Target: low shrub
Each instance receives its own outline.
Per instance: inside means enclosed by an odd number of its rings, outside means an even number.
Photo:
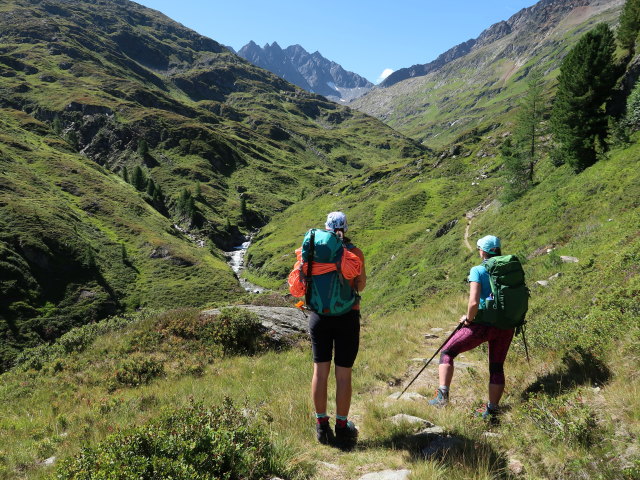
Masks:
[[[125,386],[135,387],[141,385],[149,383],[152,379],[164,374],[164,364],[152,358],[147,358],[143,356],[138,356],[134,355],[123,362],[116,371],[114,378],[116,383]]]
[[[78,327],[71,330],[63,335],[54,344],[45,344],[22,351],[15,359],[15,365],[25,370],[33,369],[40,370],[47,363],[65,357],[68,353],[82,352],[92,344],[97,337],[109,332],[119,330],[132,323],[144,319],[147,313],[142,312],[140,313],[123,315],[109,318],[97,323],[93,323]]]
[[[267,346],[267,339],[265,333],[266,329],[260,322],[257,315],[245,309],[234,307],[232,308],[222,309],[221,313],[211,319],[211,320],[206,326],[206,335],[208,340],[214,344],[222,348],[224,355],[243,354],[252,354],[256,353]]]
[[[65,461],[59,466],[57,478],[61,480],[77,480],[93,478],[117,478],[123,480],[141,480],[162,478],[211,480],[216,479],[236,480],[234,479],[255,480],[280,476],[290,477],[291,469],[286,467],[263,429],[256,422],[243,415],[228,398],[221,406],[212,409],[196,404],[170,412],[148,424],[114,434],[98,445],[85,448],[75,457]]]
[[[185,339],[199,339],[202,333],[203,321],[200,317],[200,313],[198,309],[190,308],[172,310],[162,314],[157,321],[157,327],[160,332],[167,333]]]
[[[164,335],[160,332],[151,330],[153,331],[143,331],[129,339],[123,349],[124,353],[141,352],[154,352],[159,350],[164,339]]]
[[[552,438],[557,441],[588,447],[595,444],[602,434],[598,426],[594,413],[576,391],[556,397],[552,397],[542,394],[533,395],[527,401],[525,410],[534,424],[540,429],[544,431]]]

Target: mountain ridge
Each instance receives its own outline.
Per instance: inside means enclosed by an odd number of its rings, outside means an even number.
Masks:
[[[532,6],[523,8],[508,19],[497,22],[486,29],[475,39],[470,39],[453,47],[437,57],[434,61],[423,64],[416,64],[411,67],[398,69],[378,85],[378,88],[385,88],[406,79],[426,75],[439,69],[451,62],[466,55],[476,49],[500,39],[526,26],[527,23],[538,21],[548,22],[550,17],[560,15],[580,6],[586,6],[593,2],[586,0],[567,0],[563,1],[553,0],[542,0]],[[544,34],[544,28],[539,33]]]
[[[462,140],[475,131],[487,132],[497,129],[506,130],[510,112],[525,88],[523,80],[534,66],[544,73],[545,96],[549,97],[560,62],[572,44],[596,22],[616,23],[623,0],[545,0],[519,12],[507,21],[497,23],[481,34],[467,53],[447,62],[443,61],[424,75],[407,78],[384,88],[376,88],[349,104],[354,108],[378,118],[407,135],[433,148],[443,148]]]
[[[308,91],[322,95],[331,100],[339,102],[347,102],[364,94],[373,87],[372,83],[355,73],[346,71],[343,67],[335,62],[328,60],[317,51],[310,53],[298,44],[289,46],[283,50],[277,42],[260,47],[255,42],[251,41],[239,50],[238,54],[255,65],[264,68],[294,84]]]

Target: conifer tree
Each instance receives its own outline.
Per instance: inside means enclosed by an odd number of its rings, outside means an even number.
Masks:
[[[617,33],[617,39],[620,46],[629,50],[632,55],[635,50],[635,46],[638,35],[640,31],[640,0],[627,0],[619,17],[619,25]]]
[[[523,149],[515,145],[510,137],[500,146],[500,153],[503,159],[507,182],[504,188],[502,197],[504,202],[510,202],[522,196],[530,186],[529,178],[526,159],[526,155]]]
[[[640,80],[635,85],[627,100],[626,110],[625,123],[631,130],[638,130],[640,127]]]
[[[73,130],[70,130],[66,135],[66,140],[69,144],[70,146],[76,150],[78,150],[79,146],[79,141],[77,133]]]
[[[613,63],[613,56],[615,48],[613,34],[607,24],[599,24],[591,31],[585,34],[563,60],[558,79],[558,86],[551,117],[551,126],[556,146],[552,154],[555,165],[569,163],[577,173],[594,164],[597,160],[598,150],[605,150],[608,122],[603,106],[609,97],[616,79],[616,69]]]
[[[155,209],[164,215],[166,213],[166,209],[165,198],[161,188],[159,185],[156,185],[156,188],[152,197],[152,203]]]
[[[520,175],[527,179],[529,184],[533,183],[534,170],[538,157],[538,143],[541,132],[541,124],[544,110],[543,83],[543,75],[538,71],[532,71],[527,78],[527,92],[521,103],[520,109],[516,118],[516,124],[514,135],[516,147],[519,151],[519,156],[520,160],[518,168],[522,170],[527,176]]]
[[[246,197],[245,199],[244,195],[241,199],[241,204],[240,209],[241,217],[244,219],[247,213]]]
[[[520,108],[516,117],[513,136],[505,141],[500,150],[504,163],[507,181],[503,193],[503,200],[507,202],[514,200],[526,192],[533,183],[534,168],[538,158],[538,144],[541,133],[541,125],[544,105],[542,77],[541,73],[533,70],[527,78],[528,89],[520,104]]]
[[[153,198],[156,189],[156,185],[152,178],[149,178],[147,184],[147,191],[146,189],[147,194]]]
[[[52,127],[54,131],[58,136],[62,133],[63,127],[62,123],[57,113],[54,117],[52,124]]]
[[[138,155],[139,155],[143,158],[147,155],[149,150],[148,145],[145,139],[140,139],[138,143],[137,150]]]
[[[126,166],[127,165],[123,166],[121,174],[124,181],[128,183],[130,182],[129,174]]]
[[[143,171],[141,167],[137,165],[131,177],[131,183],[136,189],[140,191],[144,191],[147,185],[147,180]]]
[[[181,192],[180,196],[177,203],[177,208],[178,214],[189,219],[193,223],[196,213],[196,208],[195,201],[191,193],[188,189],[184,188]]]

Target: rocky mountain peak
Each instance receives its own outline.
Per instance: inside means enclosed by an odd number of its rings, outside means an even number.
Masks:
[[[347,71],[340,65],[327,59],[318,51],[309,53],[299,44],[289,46],[283,49],[275,41],[271,45],[267,44],[262,48],[258,47],[252,40],[237,53],[242,57],[257,66],[266,69],[292,83],[308,91],[322,95],[334,101],[347,102],[364,94],[372,88],[373,84],[364,78],[352,72]]]

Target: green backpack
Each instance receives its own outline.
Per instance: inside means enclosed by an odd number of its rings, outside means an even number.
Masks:
[[[477,323],[494,326],[501,329],[508,329],[520,327],[525,323],[525,318],[528,308],[529,290],[525,283],[525,275],[520,260],[514,255],[506,255],[489,258],[484,265],[489,274],[492,293],[490,297],[485,300],[485,308],[478,311],[476,319]]]

